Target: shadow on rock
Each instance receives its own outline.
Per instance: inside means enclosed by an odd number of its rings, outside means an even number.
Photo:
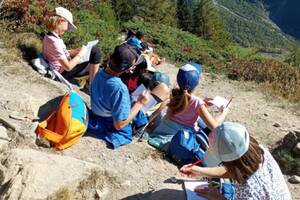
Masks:
[[[56,110],[58,109],[56,108],[58,108],[61,101],[63,97],[64,96],[61,96],[57,97],[49,101],[40,107],[38,111],[38,116],[40,120],[41,121],[42,121],[48,118],[50,114]]]
[[[145,193],[141,193],[126,197],[121,200],[154,200],[158,199],[169,200],[183,200],[185,199],[185,195],[184,191],[172,189],[161,189],[163,190],[154,191],[150,191]]]

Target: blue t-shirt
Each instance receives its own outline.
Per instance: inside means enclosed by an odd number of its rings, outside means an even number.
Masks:
[[[109,74],[103,70],[96,74],[91,86],[91,106],[93,113],[99,116],[104,117],[111,117],[115,121],[121,121],[125,120],[129,117],[131,106],[130,97],[129,92],[126,86],[121,80],[120,78]]]

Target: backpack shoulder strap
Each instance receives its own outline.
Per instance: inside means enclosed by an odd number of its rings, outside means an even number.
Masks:
[[[41,136],[44,137],[50,141],[53,142],[57,143],[61,141],[64,136],[56,133],[48,129],[46,129],[47,125],[47,120],[46,120],[42,122],[38,125],[36,132]]]

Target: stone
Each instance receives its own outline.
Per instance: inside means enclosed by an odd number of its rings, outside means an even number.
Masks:
[[[177,181],[176,177],[172,176],[171,178],[170,176],[170,181],[173,183],[177,183]]]
[[[291,150],[294,148],[297,143],[297,137],[295,133],[296,132],[291,131],[283,138],[282,145],[283,147]]]
[[[6,157],[1,161],[5,160],[4,179],[4,183],[9,183],[5,189],[5,193],[1,194],[1,199],[29,199],[33,200],[40,199],[46,199],[50,196],[54,195],[62,189],[67,188],[71,190],[77,187],[81,181],[88,179],[93,170],[100,170],[99,166],[71,157],[41,152],[30,149],[14,149],[9,151]]]
[[[1,147],[9,142],[10,140],[9,136],[7,134],[7,130],[4,126],[0,126],[0,147]]]
[[[299,184],[300,182],[300,177],[296,175],[293,175],[292,177],[288,179],[289,182],[293,184]]]
[[[9,141],[9,138],[7,134],[7,130],[4,126],[0,126],[0,140],[5,140]]]
[[[121,186],[126,187],[132,186],[131,185],[131,181],[128,180],[124,181],[122,184],[121,182]]]
[[[300,142],[300,130],[294,130],[295,133],[297,138],[297,141]]]
[[[109,190],[107,187],[105,187],[101,190],[96,190],[96,197],[99,199],[107,199],[108,196],[110,191]]]
[[[280,124],[276,122],[276,123],[272,125],[277,128],[281,127],[281,125]]]
[[[293,149],[293,153],[296,157],[300,157],[300,143],[297,143],[295,147]]]

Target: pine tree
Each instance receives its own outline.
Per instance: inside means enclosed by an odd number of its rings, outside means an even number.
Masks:
[[[117,16],[120,21],[127,21],[131,19],[135,16],[137,8],[136,6],[136,2],[133,0],[129,1],[125,0],[112,0],[112,4],[114,9]]]
[[[220,46],[225,46],[231,41],[230,34],[225,31],[223,22],[217,9],[214,4],[213,0],[201,0],[196,4],[193,16],[193,27],[191,32],[195,33],[197,35],[213,41]]]
[[[293,48],[285,61],[287,62],[294,67],[300,69],[300,47],[299,45],[295,45]]]
[[[176,17],[176,13],[175,15],[176,10],[176,6],[175,2],[163,0],[150,0],[152,1],[146,0],[140,0],[138,4],[139,9],[137,13],[138,16],[142,18],[146,21],[151,22],[157,24],[161,24],[173,26],[173,25],[176,26],[176,20],[174,20]]]
[[[191,25],[193,20],[192,18],[193,16],[192,1],[190,0],[177,0],[177,13],[176,11],[178,23],[178,27],[185,31],[191,31],[192,29]]]

